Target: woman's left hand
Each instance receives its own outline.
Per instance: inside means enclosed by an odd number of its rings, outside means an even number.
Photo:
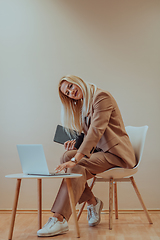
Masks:
[[[57,168],[55,168],[55,172],[57,173],[62,171],[63,170],[67,168],[71,168],[75,166],[77,164],[71,161],[67,161],[69,162],[66,162],[57,166]]]
[[[76,150],[75,145],[76,143],[76,139],[71,140],[67,141],[64,143],[65,150]]]

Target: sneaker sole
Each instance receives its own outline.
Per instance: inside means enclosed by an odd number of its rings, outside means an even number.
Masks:
[[[52,233],[48,233],[42,234],[40,233],[36,235],[39,237],[48,237],[58,235],[63,234],[68,231],[69,231],[69,228],[67,227],[65,229]]]
[[[100,217],[103,206],[103,202],[101,200],[101,203],[99,213],[99,220],[97,222],[93,223],[89,223],[89,226],[92,227],[93,227],[99,224],[101,220],[101,215]]]

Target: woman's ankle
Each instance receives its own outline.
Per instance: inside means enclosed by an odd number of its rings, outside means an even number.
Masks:
[[[91,203],[94,207],[97,203],[96,198],[94,197],[90,199],[87,201],[88,206],[89,205],[91,205]]]
[[[63,216],[62,215],[58,213],[54,213],[53,217],[55,217],[59,220],[58,221],[62,222],[63,220]]]

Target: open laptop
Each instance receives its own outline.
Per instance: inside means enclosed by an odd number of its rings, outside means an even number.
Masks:
[[[43,176],[54,175],[71,175],[68,173],[62,173],[64,172],[56,173],[49,173],[49,172],[45,156],[43,148],[44,147],[40,144],[18,144],[17,147],[18,152],[22,168],[24,174],[31,175],[39,175]]]

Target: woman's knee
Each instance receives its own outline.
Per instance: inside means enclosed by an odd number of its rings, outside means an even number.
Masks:
[[[86,169],[83,167],[77,164],[76,166],[75,164],[75,166],[71,168],[67,168],[67,173],[71,173],[82,174],[82,177],[78,178],[77,177],[78,181],[81,181],[83,179],[85,179],[85,182],[87,178],[86,177]]]
[[[68,160],[69,162],[71,158],[75,156],[76,152],[76,150],[72,150],[68,151],[64,152],[64,153],[60,159],[60,162],[61,164],[67,162]]]

